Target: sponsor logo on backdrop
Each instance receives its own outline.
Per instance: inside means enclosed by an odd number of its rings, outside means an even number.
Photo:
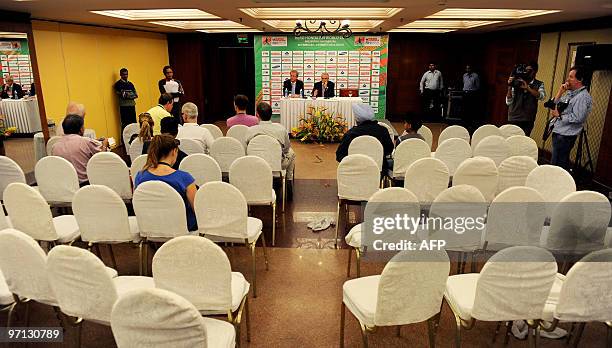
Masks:
[[[287,47],[288,40],[286,36],[263,36],[262,38],[262,42],[263,46]]]
[[[381,37],[379,36],[355,36],[354,39],[354,44],[357,46],[368,46],[377,47],[381,46],[382,42]]]

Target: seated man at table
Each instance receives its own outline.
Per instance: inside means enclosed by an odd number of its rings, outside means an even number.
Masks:
[[[208,129],[201,127],[197,124],[198,118],[198,108],[193,102],[187,102],[182,106],[181,110],[184,124],[178,131],[177,139],[192,139],[201,143],[206,153],[209,153],[209,150],[212,145],[214,138]]]
[[[268,135],[278,140],[282,147],[283,156],[281,165],[287,172],[287,180],[292,181],[294,168],[295,153],[291,147],[291,145],[288,132],[283,125],[271,122],[272,112],[271,105],[265,102],[260,102],[257,106],[256,113],[260,120],[259,124],[249,128],[249,131],[246,136],[247,145],[256,135]]]
[[[300,96],[303,92],[304,88],[304,82],[298,79],[299,74],[297,70],[291,70],[290,75],[290,79],[285,80],[283,84],[283,95],[292,97],[296,97]]]
[[[249,100],[247,96],[238,94],[234,98],[234,107],[236,114],[228,119],[226,123],[228,129],[235,125],[244,125],[250,127],[259,124],[259,119],[255,116],[247,114],[246,110],[249,103]]]
[[[351,141],[359,136],[368,135],[375,137],[379,140],[383,147],[383,157],[386,157],[391,154],[394,148],[394,145],[389,135],[389,131],[383,126],[379,125],[377,121],[374,118],[374,111],[368,104],[358,103],[351,104],[356,124],[345,134],[336,152],[336,158],[338,162],[341,162],[344,157],[348,156],[348,149]],[[385,168],[387,166],[386,161],[382,161]]]
[[[324,72],[321,76],[321,81],[315,83],[312,92],[312,96],[315,97],[332,98],[335,96],[335,92],[334,88],[335,86],[333,82],[329,81],[329,74]]]
[[[5,79],[5,83],[2,87],[0,98],[5,99],[21,99],[24,95],[23,89],[19,84],[15,83],[13,77],[9,75]]]
[[[87,172],[86,170],[89,159],[95,154],[102,151],[106,151],[108,147],[108,140],[104,139],[100,141],[88,138],[83,136],[84,132],[84,119],[79,115],[70,114],[65,117],[62,123],[64,135],[55,144],[52,149],[52,155],[62,157],[71,162],[76,170],[80,184],[83,185],[88,182]]]

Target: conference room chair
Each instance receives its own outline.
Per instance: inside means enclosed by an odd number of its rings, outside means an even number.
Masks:
[[[4,156],[0,156],[0,201],[4,201],[3,195],[4,191],[9,184],[14,183],[22,183],[26,184],[26,180],[24,172],[21,168],[15,161],[8,157]]]
[[[195,180],[195,184],[199,187],[208,182],[217,181],[222,181],[222,173],[220,167],[213,157],[202,153],[198,153],[196,154],[192,154],[183,159],[179,165],[179,169],[187,172],[193,176]]]
[[[133,135],[138,135],[140,132],[141,128],[139,124],[137,123],[131,123],[124,127],[122,131],[122,137],[123,143],[125,147],[126,153],[129,153],[130,144],[130,140]]]
[[[337,169],[338,203],[337,210],[335,234],[335,248],[338,247],[341,211],[343,211],[346,224],[348,226],[349,205],[356,205],[361,206],[362,202],[367,201],[373,194],[379,190],[380,176],[380,171],[375,161],[369,156],[361,154],[349,155],[342,159]]]
[[[452,180],[452,185],[454,186],[466,184],[471,185],[479,189],[487,202],[491,202],[497,192],[498,182],[498,170],[494,161],[487,157],[473,157],[466,160],[459,165]]]
[[[523,129],[513,124],[507,124],[500,126],[499,129],[502,134],[503,138],[508,138],[512,136],[520,135],[521,136],[525,136]]]
[[[46,152],[47,156],[52,156],[53,154],[52,152],[53,146],[63,137],[59,136],[53,136],[48,139],[46,146]]]
[[[197,192],[195,200],[195,211],[198,223],[199,233],[215,242],[227,242],[246,245],[251,250],[252,264],[253,297],[257,297],[256,274],[256,243],[261,238],[266,269],[268,271],[268,261],[266,247],[265,236],[262,232],[262,220],[248,216],[247,202],[243,194],[235,187],[225,182],[211,182],[202,186]]]
[[[142,238],[142,274],[148,274],[148,245],[150,242],[157,243],[163,243],[175,237],[189,234],[186,217],[185,204],[181,196],[176,190],[166,183],[159,181],[148,181],[139,185],[134,192],[133,201],[134,210],[138,224],[138,229]]]
[[[379,120],[378,124],[386,128],[389,133],[392,143],[395,143],[395,134],[396,132],[394,128],[393,130],[393,127],[385,122],[380,122]]]
[[[367,135],[363,135],[355,138],[350,142],[348,150],[348,155],[359,154],[367,155],[375,161],[379,170],[379,172],[382,171],[384,156],[384,150],[382,145],[378,139],[372,136]]]
[[[340,347],[344,347],[345,312],[347,308],[360,323],[363,347],[368,347],[368,336],[374,333],[378,327],[397,326],[397,334],[401,335],[400,328],[404,325],[427,321],[428,327],[429,347],[434,347],[436,334],[444,291],[450,270],[450,264],[448,256],[444,250],[437,251],[404,251],[394,256],[387,264],[380,275],[371,276],[349,280],[344,283],[341,311]]]
[[[467,159],[472,157],[472,149],[466,140],[459,138],[449,138],[438,144],[437,148],[433,155],[433,157],[442,161],[447,167],[451,178],[460,164]]]
[[[407,139],[401,142],[395,149],[393,155],[393,166],[388,176],[393,180],[403,180],[405,173],[409,166],[417,160],[423,158],[431,158],[431,149],[424,140],[413,138],[411,139]]]
[[[433,134],[430,128],[424,125],[422,125],[417,132],[419,134],[424,138],[426,143],[428,144],[430,148],[432,148],[433,142]]]
[[[508,188],[518,186],[525,186],[526,179],[530,172],[538,166],[537,162],[533,158],[526,156],[511,156],[504,160],[498,167],[499,178],[498,183],[497,193],[500,193]]]
[[[179,139],[180,143],[179,145],[179,149],[188,155],[197,154],[205,154],[206,150],[202,142],[193,139],[187,138],[183,138]]]
[[[6,285],[10,295],[10,300],[4,291],[0,301],[0,306],[8,305],[7,327],[11,327],[13,320],[13,315],[20,305],[25,305],[25,326],[28,326],[29,312],[29,302],[33,301],[54,307],[58,305],[48,281],[48,274],[45,269],[47,256],[37,241],[24,233],[14,229],[0,230],[0,268],[6,280]]]
[[[449,170],[442,160],[434,158],[423,158],[416,161],[409,166],[405,174],[404,183],[404,187],[416,195],[419,201],[422,206],[429,206],[441,192],[448,188],[449,178]]]
[[[380,190],[373,194],[366,203],[364,215],[366,218],[377,216],[395,218],[396,214],[401,214],[418,220],[420,216],[420,208],[418,198],[406,188],[392,187]],[[364,231],[367,226],[371,227],[371,221],[368,223],[363,222],[354,226],[345,237],[346,243],[353,248],[348,248],[348,256],[347,277],[350,277],[351,262],[353,250],[356,255],[356,272],[358,279],[360,276],[360,262],[362,254],[366,252],[368,246],[372,244],[373,231]],[[386,230],[384,234],[385,241],[394,241],[395,234],[391,236],[391,234],[399,231]],[[400,237],[406,237],[406,231],[400,231]],[[365,239],[363,233],[368,233]]]
[[[246,152],[240,141],[234,138],[228,137],[220,137],[214,141],[210,148],[210,154],[215,160],[219,165],[223,174],[226,175],[229,173],[229,169],[232,163],[237,159],[241,157],[245,156]]]
[[[132,161],[131,162],[130,171],[130,175],[132,179],[132,182],[134,182],[137,175],[144,167],[147,161],[147,159],[148,155],[144,154],[140,155],[139,155]]]
[[[240,141],[246,151],[247,146],[246,139],[249,129],[249,127],[244,125],[235,125],[231,127],[227,130],[226,136],[229,137],[233,138],[239,141]]]
[[[549,297],[547,306],[545,308],[543,318],[546,322],[540,322],[541,329],[549,332],[554,330],[560,322],[578,324],[576,332],[568,336],[568,342],[573,347],[578,347],[586,323],[596,322],[606,324],[608,332],[605,346],[612,347],[612,336],[610,331],[612,327],[612,268],[610,264],[612,260],[612,248],[591,252],[571,267],[566,276],[558,274],[557,279]],[[574,342],[569,342],[572,337]]]
[[[546,218],[546,207],[543,197],[534,189],[522,186],[509,188],[498,194],[492,201],[487,213],[487,219],[483,239],[483,251],[491,250],[495,251],[512,246],[538,246],[540,242],[540,237]]]
[[[450,219],[454,221],[459,219],[464,220],[469,218],[478,221],[477,219],[483,219],[486,215],[488,205],[484,197],[476,187],[462,184],[448,188],[440,193],[432,203],[429,212],[429,217],[446,221]],[[421,233],[423,239],[430,240],[445,240],[446,244],[445,247],[446,251],[456,253],[457,257],[457,273],[463,273],[467,262],[468,256],[470,256],[472,270],[475,266],[475,261],[474,259],[476,251],[480,249],[482,241],[483,230],[482,226],[477,223],[469,226],[466,223],[462,232],[452,224],[450,225],[438,223],[433,219],[430,224],[428,220]]]
[[[485,125],[481,126],[473,132],[471,139],[471,146],[474,150],[480,141],[488,136],[495,135],[499,136],[503,136],[499,128],[494,125],[490,124]]]
[[[5,212],[4,207],[2,203],[0,203],[0,231],[7,228],[12,228],[12,224],[9,217],[5,214]]]
[[[479,156],[491,158],[495,162],[496,166],[500,165],[502,161],[511,156],[510,146],[506,142],[504,138],[500,136],[488,136],[480,141],[473,151],[473,156],[475,157]]]
[[[189,301],[174,293],[160,289],[152,288],[134,290],[118,299],[112,309],[111,316],[111,328],[118,348],[177,348],[200,347],[231,348],[235,346],[236,333],[231,324],[220,320],[201,317],[197,309]]]
[[[157,288],[167,290],[181,296],[191,303],[204,316],[226,316],[228,320],[235,328],[238,347],[240,340],[241,317],[246,314],[247,341],[250,341],[248,303],[248,294],[250,285],[240,272],[232,272],[230,262],[224,251],[217,245],[208,239],[197,236],[182,236],[165,243],[157,252],[153,260],[153,277]]]
[[[134,244],[139,246],[139,262],[142,275],[142,247],[140,234],[138,228],[138,223],[135,216],[128,216],[128,212],[124,202],[118,194],[108,187],[100,185],[89,185],[80,189],[76,194],[73,201],[72,209],[81,233],[81,240],[87,244],[89,250],[95,247],[100,258],[99,244],[106,244],[110,254],[113,268],[117,270],[117,265],[112,246],[115,244],[125,243]]]
[[[15,302],[13,295],[9,289],[8,285],[4,276],[0,269],[0,312],[10,311],[12,306]]]
[[[111,311],[117,299],[133,290],[144,288],[154,288],[155,284],[152,277],[132,276],[123,276],[113,277],[108,273],[107,268],[99,258],[89,251],[75,247],[62,245],[54,248],[48,253],[46,269],[51,287],[56,297],[62,316],[69,325],[77,328],[76,339],[76,346],[81,348],[81,338],[82,324],[84,320],[90,321],[110,327]]]
[[[541,194],[547,204],[547,216],[550,217],[557,203],[559,202],[568,195],[576,191],[576,185],[572,176],[564,169],[560,167],[551,165],[540,165],[532,170],[527,177],[525,182],[525,186],[533,188]]]
[[[214,124],[202,124],[199,126],[206,129],[210,132],[214,139],[216,139],[224,136],[220,128]]]
[[[127,151],[128,154],[132,164],[136,159],[136,158],[142,155],[143,147],[144,145],[142,141],[138,137],[134,139],[130,145],[129,149]]]
[[[528,320],[528,334],[529,346],[535,346],[533,331],[540,333],[537,329],[538,322],[542,319],[545,306],[557,274],[557,265],[552,254],[544,249],[532,246],[516,246],[501,250],[491,257],[485,264],[480,273],[473,273],[453,275],[448,277],[444,297],[455,317],[455,347],[461,347],[461,334],[462,328],[468,330],[473,328],[477,320],[484,321],[501,321]]]
[[[538,158],[538,147],[536,142],[532,138],[522,135],[514,135],[505,139],[510,148],[510,156],[528,156],[532,158],[537,162]]]
[[[123,159],[118,155],[112,152],[99,152],[90,158],[87,164],[87,176],[91,185],[102,185],[111,189],[119,195],[122,200],[131,201],[132,197],[132,183],[130,177],[130,170]]]
[[[457,125],[452,125],[443,129],[440,134],[438,138],[438,146],[448,139],[457,138],[465,140],[469,144],[470,140],[470,136],[469,132],[465,127]]]
[[[272,246],[275,246],[276,216],[276,195],[273,186],[273,181],[272,170],[266,161],[261,158],[254,156],[244,156],[234,161],[229,170],[229,183],[239,189],[246,199],[248,206],[270,206],[272,214],[271,218],[272,228]]]
[[[280,143],[272,137],[267,135],[258,135],[249,141],[247,148],[247,155],[251,155],[259,157],[263,159],[268,163],[272,170],[273,176],[280,178],[281,183],[282,205],[281,211],[285,212],[286,198],[286,170],[282,169],[282,149]]]
[[[73,215],[64,215],[53,217],[49,206],[41,194],[33,188],[23,183],[11,183],[4,192],[4,203],[14,228],[25,233],[36,240],[49,243],[49,248],[57,244],[62,244],[71,243],[78,239],[80,235],[79,227],[75,218]]]
[[[70,207],[74,195],[79,188],[79,181],[76,170],[72,164],[67,160],[61,157],[55,156],[48,156],[39,160],[35,166],[35,175],[39,191],[42,196],[51,206],[62,207]]]

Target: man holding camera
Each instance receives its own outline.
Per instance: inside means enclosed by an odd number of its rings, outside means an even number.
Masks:
[[[566,82],[561,85],[554,99],[556,107],[551,113],[552,117],[555,119],[552,134],[552,157],[551,164],[559,166],[567,170],[570,165],[570,153],[578,136],[581,132],[585,121],[592,108],[592,98],[584,85],[586,74],[584,68],[575,66],[571,68]]]
[[[506,104],[508,107],[508,123],[516,125],[524,131],[526,136],[529,136],[533,128],[537,111],[537,106],[538,100],[544,100],[546,96],[543,82],[535,79],[538,68],[537,62],[531,62],[527,65],[519,64],[514,69],[508,81],[508,85],[506,97]]]

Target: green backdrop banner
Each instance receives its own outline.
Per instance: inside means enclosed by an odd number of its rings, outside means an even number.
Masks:
[[[364,103],[369,103],[375,111],[377,119],[385,119],[389,35],[355,35],[347,39],[337,36],[307,36],[295,37],[291,35],[255,35],[254,41],[255,59],[255,87],[256,103],[263,101],[270,103],[276,116],[280,113],[280,101],[283,95],[282,87],[284,80],[289,79],[291,69],[297,70],[305,86],[305,94],[309,96],[315,82],[320,81],[321,73],[329,73],[330,81],[334,82],[337,97],[341,88],[357,89]]]

